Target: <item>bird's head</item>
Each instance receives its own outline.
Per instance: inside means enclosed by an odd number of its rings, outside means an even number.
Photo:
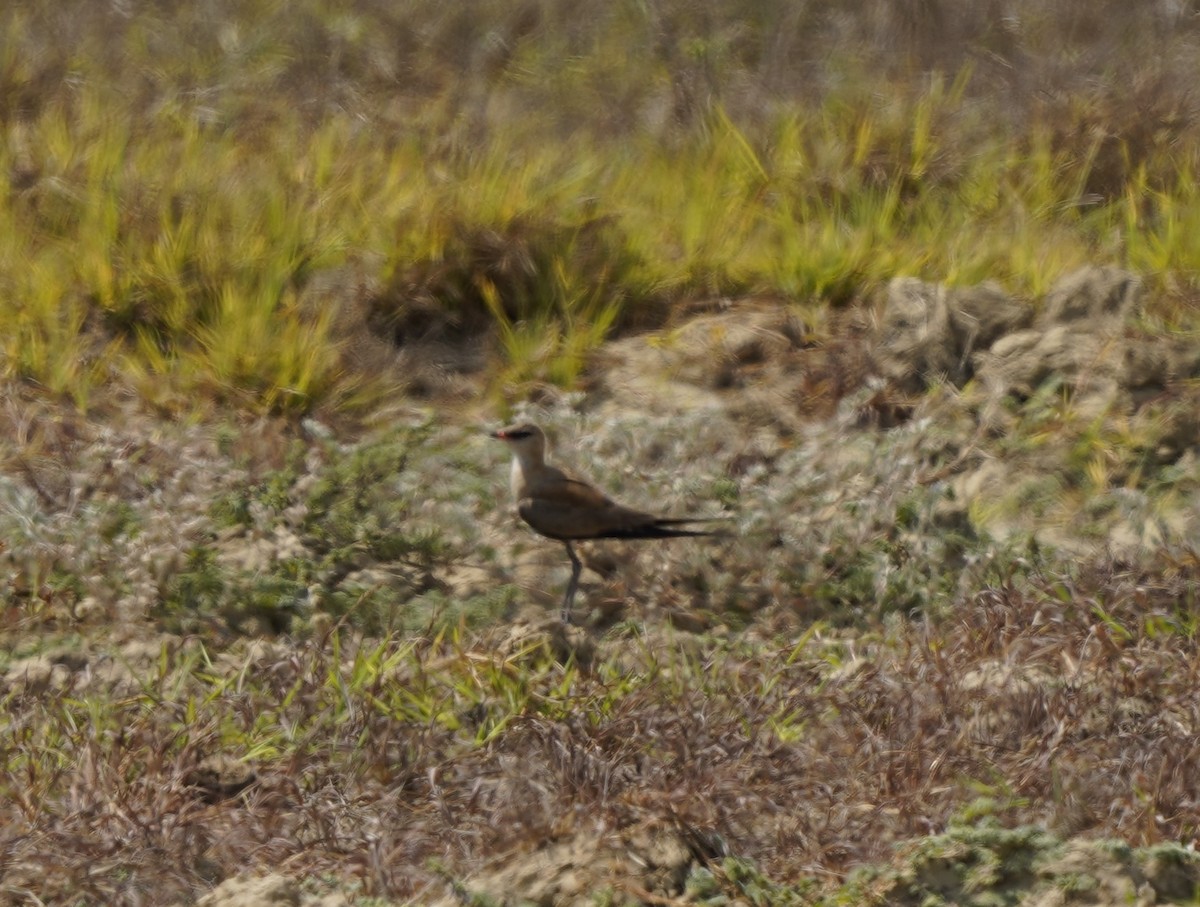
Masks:
[[[523,460],[539,460],[544,456],[546,441],[544,433],[537,425],[530,422],[516,424],[493,432],[491,436],[506,443],[512,451],[514,455]]]

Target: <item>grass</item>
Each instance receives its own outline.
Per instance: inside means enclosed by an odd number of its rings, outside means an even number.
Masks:
[[[335,16],[307,3],[286,20],[268,5],[202,18],[186,12],[130,16],[82,7],[48,12],[17,5],[5,15],[0,91],[11,111],[0,156],[10,182],[0,201],[5,371],[86,406],[100,388],[131,386],[170,409],[212,400],[260,411],[293,413],[377,399],[379,376],[356,371],[336,322],[356,319],[363,300],[389,324],[403,323],[412,300],[426,296],[495,345],[497,394],[510,402],[539,384],[573,386],[589,353],[616,330],[664,320],[678,300],[754,292],[812,305],[842,305],[863,299],[897,273],[966,284],[996,278],[1015,292],[1037,296],[1062,273],[1086,261],[1121,263],[1149,275],[1162,296],[1161,317],[1187,331],[1199,264],[1195,245],[1196,127],[1186,100],[1163,72],[1144,77],[1123,102],[1117,69],[1092,73],[1094,85],[1024,109],[991,65],[939,59],[916,79],[911,57],[881,53],[875,73],[854,55],[827,59],[812,91],[791,60],[763,43],[776,13],[714,12],[694,21],[682,1],[652,13],[629,6],[578,24],[555,2],[515,11],[489,3],[469,22],[419,3],[397,12],[363,4]],[[1008,54],[1024,52],[1081,14],[1054,5]],[[1195,54],[1193,33],[1181,28],[1170,39],[1181,60]],[[749,80],[768,57],[779,70],[755,89]],[[611,46],[644,49],[614,71]],[[802,28],[831,29],[820,15]]]
[[[251,643],[217,654],[195,641],[170,644],[132,676],[108,685],[69,674],[47,691],[10,687],[2,702],[9,731],[3,744],[6,846],[14,865],[36,865],[54,854],[60,871],[41,891],[123,903],[150,888],[186,898],[214,859],[226,874],[268,862],[337,875],[376,897],[429,899],[445,871],[456,877],[518,841],[560,838],[589,827],[580,810],[617,828],[656,815],[714,837],[756,869],[715,861],[710,872],[746,892],[801,884],[812,871],[839,872],[860,861],[881,861],[892,844],[950,822],[946,836],[920,843],[914,866],[955,852],[967,892],[1007,886],[1023,872],[1013,860],[1041,855],[1029,836],[1083,830],[1136,842],[1185,838],[1194,831],[1185,805],[1194,794],[1188,774],[1156,769],[1188,752],[1194,665],[1186,635],[1143,630],[1145,615],[1175,612],[1175,593],[1194,578],[1145,589],[1146,576],[1117,580],[1102,565],[1071,576],[1041,575],[1026,589],[983,589],[956,623],[896,622],[874,639],[859,638],[860,667],[849,671],[826,655],[842,642],[822,628],[787,646],[660,634],[639,644],[618,630],[602,641],[593,669],[558,662],[536,630],[514,646],[453,631],[370,640],[344,630],[297,645]],[[250,769],[253,781],[242,791],[221,793],[203,769],[217,755]],[[1054,601],[1053,585],[1071,583],[1077,598],[1116,589],[1103,614]],[[1005,792],[984,817],[964,824],[957,811],[1001,780]],[[1125,651],[1162,670],[1163,682],[1148,686],[1118,666]],[[1002,662],[1016,666],[1025,685],[968,681]],[[369,839],[392,856],[382,870],[356,858],[370,850]],[[527,767],[519,777],[503,769],[513,759]],[[1054,772],[1037,771],[1039,760],[1053,756]],[[1071,652],[1072,668],[1061,673],[1061,652]],[[1120,623],[1125,637],[1100,629]]]
[[[917,482],[939,433],[918,420],[887,433],[821,426],[737,485],[742,539],[720,546],[622,549],[620,567],[585,598],[624,600],[624,609],[566,637],[516,616],[529,591],[513,585],[514,550],[545,550],[496,505],[504,454],[465,428],[418,419],[352,444],[330,437],[288,438],[285,421],[262,435],[179,425],[140,450],[118,433],[58,441],[71,474],[112,474],[111,486],[76,495],[73,511],[16,498],[6,511],[5,550],[25,557],[3,607],[4,745],[10,886],[25,866],[57,866],[58,888],[34,885],[46,903],[76,897],[125,904],[154,889],[186,901],[217,879],[283,864],[293,878],[328,877],[385,902],[433,898],[447,881],[486,887],[475,875],[494,856],[589,834],[596,820],[623,831],[651,822],[686,829],[717,850],[692,864],[692,886],[774,902],[813,902],[858,864],[887,862],[891,845],[951,825],[1035,825],[1063,838],[1084,831],[1147,845],[1189,837],[1189,774],[1169,768],[1187,758],[1195,643],[1195,557],[1183,549],[1129,563],[1068,558],[1051,548],[1004,547],[942,521],[942,491]],[[674,420],[675,432],[642,431],[634,414],[610,424],[582,414],[538,412],[541,421],[578,437],[573,463],[622,494],[662,461],[698,464],[659,490],[667,503],[707,483],[702,464],[725,461],[742,442],[712,413]],[[697,635],[672,632],[662,618],[681,603],[714,629]],[[960,884],[981,886],[991,858],[980,858]],[[375,846],[390,854],[386,870],[360,858]],[[981,831],[980,853],[998,844]]]
[[[497,904],[516,887],[489,872],[558,853],[596,903],[1015,903],[1027,882],[1079,893],[1108,883],[1090,867],[1046,870],[1075,837],[1124,839],[1124,864],[1177,866],[1175,881],[1151,880],[1161,900],[1194,900],[1194,755],[1197,607],[1194,387],[1173,379],[1151,399],[1098,415],[1051,381],[981,419],[979,388],[934,387],[887,430],[864,427],[892,391],[862,381],[873,308],[888,280],[903,274],[958,286],[994,280],[1034,304],[1060,276],[1087,262],[1135,269],[1150,289],[1133,331],[1160,337],[1196,332],[1200,123],[1191,93],[1200,30],[1166,8],[1084,9],[1077,4],[697,3],[612,3],[584,17],[562,0],[378,3],[97,4],[69,3],[9,3],[0,14],[0,590],[0,900],[52,903],[194,902],[220,880],[276,869],[314,891],[327,885],[363,903],[427,902],[445,892]],[[586,392],[605,341],[653,327],[667,352],[688,313],[747,298],[791,309],[808,379],[786,425],[743,411],[612,411]],[[730,539],[590,549],[577,629],[547,624],[533,599],[561,594],[562,549],[532,536],[501,503],[505,462],[475,423],[511,410],[569,439],[567,461],[624,501],[728,516]],[[484,402],[421,409],[423,352]],[[676,844],[681,863],[637,850],[637,835]],[[621,852],[616,876],[580,875]],[[981,487],[963,502],[958,478],[980,475]],[[753,360],[748,383],[773,373]]]

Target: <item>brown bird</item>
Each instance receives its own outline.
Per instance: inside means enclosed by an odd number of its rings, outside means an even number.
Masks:
[[[711,531],[679,528],[691,524],[720,521],[706,518],[664,518],[630,508],[615,502],[591,485],[572,477],[545,462],[547,443],[543,431],[535,424],[526,422],[493,432],[491,436],[505,442],[513,453],[511,487],[520,517],[539,534],[563,542],[572,563],[572,574],[565,593],[562,608],[562,621],[570,623],[572,605],[583,565],[572,547],[572,541],[596,539],[636,539],[718,535]]]

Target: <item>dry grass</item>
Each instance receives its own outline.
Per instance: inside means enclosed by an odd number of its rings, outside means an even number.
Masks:
[[[1190,844],[1197,838],[1198,675],[1192,388],[1172,387],[1125,418],[1085,419],[1053,385],[1014,406],[1002,437],[980,431],[970,389],[905,400],[866,383],[869,300],[896,273],[966,284],[993,277],[1031,298],[1082,261],[1117,263],[1149,274],[1148,331],[1196,329],[1199,21],[1162,4],[902,3],[615,4],[584,18],[567,2],[377,3],[95,4],[9,3],[0,14],[0,562],[0,903],[191,903],[224,877],[270,869],[381,902],[427,902],[486,866],[573,836],[673,828],[692,846],[693,891],[772,903],[854,900],[863,889],[836,887],[858,866],[888,861],[897,842],[961,828]],[[729,511],[734,540],[596,552],[583,595],[595,607],[584,639],[545,633],[517,617],[533,596],[558,594],[557,560],[502,507],[504,463],[474,426],[409,405],[447,386],[535,416],[574,444],[566,460],[630,503]],[[793,309],[812,352],[783,422],[747,412],[608,412],[553,389],[581,386],[603,340],[750,292]],[[986,457],[1018,464],[1013,482],[968,514],[942,479]],[[1108,540],[1119,523],[1156,546],[1084,558],[1044,546],[1039,520],[1070,541]],[[436,347],[428,374],[412,358]]]
[[[886,860],[894,843],[981,819],[1144,844],[1193,840],[1195,808],[1196,557],[1182,545],[1123,564],[1105,558],[1077,563],[1029,541],[1005,548],[944,511],[944,489],[921,478],[959,457],[970,413],[952,399],[927,401],[892,431],[859,428],[863,393],[800,437],[765,437],[712,412],[598,418],[562,407],[532,411],[563,440],[563,458],[625,499],[651,494],[666,508],[717,500],[736,509],[739,540],[619,550],[602,581],[588,575],[595,651],[506,626],[535,590],[513,586],[519,548],[558,553],[521,529],[502,505],[504,457],[475,427],[411,420],[354,443],[282,422],[170,427],[128,411],[105,424],[55,411],[30,394],[9,397],[7,462],[26,478],[9,484],[3,525],[11,574],[3,609],[3,842],[5,885],[56,902],[134,903],[152,895],[188,902],[225,877],[271,867],[300,879],[328,879],[364,897],[425,902],[486,864],[552,841],[648,826],[683,830],[720,888],[739,890],[725,853],[804,901],[861,865]],[[1151,477],[1168,492],[1191,474],[1180,463]],[[713,630],[692,636],[667,628],[677,613]],[[1086,435],[1068,445],[1116,446],[1113,437]],[[538,581],[554,594],[561,579],[549,571]]]
[[[1197,833],[1196,732],[1196,560],[1192,558],[1133,572],[1108,562],[971,593],[942,621],[893,621],[872,635],[843,636],[815,629],[798,642],[609,633],[590,672],[557,664],[532,636],[510,655],[498,634],[384,640],[364,646],[346,633],[297,646],[243,645],[212,661],[195,642],[165,648],[158,666],[115,689],[79,673],[48,689],[11,688],[5,700],[3,842],[7,885],[32,885],[49,902],[67,897],[114,904],[192,897],[214,879],[268,865],[301,877],[331,873],[366,896],[427,900],[440,890],[439,874],[464,875],[494,857],[573,835],[658,821],[755,863],[778,884],[839,878],[856,864],[886,860],[894,843],[987,815],[1007,824],[1034,823],[1056,834],[1121,838],[1134,844],[1192,840]],[[220,755],[254,771],[248,787],[224,789],[199,769]]]

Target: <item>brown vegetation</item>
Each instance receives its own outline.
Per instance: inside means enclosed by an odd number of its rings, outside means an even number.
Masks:
[[[895,844],[984,816],[1037,825],[1060,836],[1118,837],[1134,844],[1195,840],[1200,792],[1195,771],[1200,663],[1195,650],[1197,561],[1192,557],[1129,569],[1108,562],[977,590],[939,621],[894,621],[868,635],[812,631],[792,645],[756,635],[694,639],[658,629],[607,636],[586,673],[555,664],[536,630],[508,655],[495,632],[464,642],[425,638],[354,651],[325,635],[302,645],[239,645],[210,669],[197,643],[165,643],[159,668],[151,656],[115,687],[82,663],[43,683],[10,669],[3,757],[10,769],[4,839],[7,892],[28,887],[48,902],[72,897],[109,904],[191,897],[199,880],[270,866],[306,877],[332,873],[363,895],[428,902],[441,889],[440,876],[470,876],[484,864],[583,836],[604,841],[632,833],[678,836],[690,849],[677,878],[660,880],[659,895],[677,896],[688,871],[736,853],[780,884],[839,877],[858,864],[887,861]],[[617,884],[618,870],[592,867],[596,886]],[[436,705],[424,718],[413,712],[426,700]]]

